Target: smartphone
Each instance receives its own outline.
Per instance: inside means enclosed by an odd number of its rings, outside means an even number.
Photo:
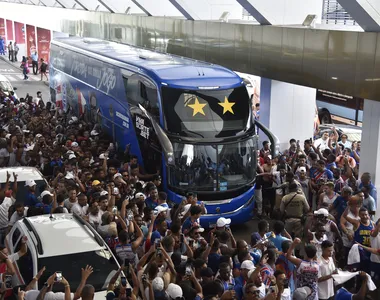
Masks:
[[[144,283],[146,280],[147,280],[146,275],[147,274],[142,274],[141,278]]]
[[[57,271],[56,274],[55,280],[56,282],[60,282],[62,279],[62,272],[61,271]]]
[[[187,265],[189,266],[186,266],[185,274],[188,276],[189,276],[193,273],[192,272],[191,266]]]
[[[112,213],[115,214],[119,211],[118,210],[117,206],[114,206],[112,209]]]
[[[121,285],[124,287],[126,287],[127,283],[127,281],[126,277],[121,277]]]
[[[180,241],[180,243],[184,243],[184,236],[185,235],[181,234]]]
[[[132,221],[133,219],[133,212],[129,210],[128,209],[127,216],[128,221]]]
[[[161,256],[162,254],[162,252],[160,248],[159,249],[158,247],[156,252],[158,256]]]
[[[113,194],[118,195],[119,193],[119,189],[116,187],[114,187],[113,190]]]
[[[189,246],[191,246],[191,248],[194,244],[194,240],[189,240]]]
[[[160,239],[156,239],[155,242],[155,244],[156,248],[160,247],[160,244],[161,240]]]
[[[5,287],[8,288],[12,288],[12,275],[6,275],[5,278]]]
[[[157,210],[153,210],[153,215],[156,216],[158,215],[158,211]]]
[[[228,290],[234,290],[234,285],[230,283],[228,285]]]
[[[131,297],[132,293],[132,292],[131,288],[127,288],[126,291],[126,295],[127,297]]]

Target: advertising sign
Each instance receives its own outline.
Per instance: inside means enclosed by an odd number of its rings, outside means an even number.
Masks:
[[[21,44],[25,44],[25,28],[23,23],[14,22],[15,30],[15,40],[19,45]]]
[[[42,28],[37,28],[37,34],[38,52],[38,56],[40,60],[42,57],[47,64],[49,61],[50,50],[51,32],[50,30]]]
[[[11,20],[6,20],[6,27],[7,39],[11,41],[11,40],[13,41],[14,40],[13,27],[13,21]]]

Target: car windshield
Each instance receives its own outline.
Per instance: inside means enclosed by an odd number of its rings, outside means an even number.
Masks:
[[[38,258],[38,270],[45,266],[46,270],[44,274],[48,275],[58,271],[62,272],[62,276],[66,278],[70,284],[72,290],[75,291],[80,283],[81,279],[81,269],[88,265],[93,267],[94,271],[87,281],[87,283],[93,285],[96,292],[103,291],[107,289],[110,280],[117,270],[118,266],[112,254],[107,250],[97,250],[99,251],[94,251],[57,256],[42,258]],[[63,285],[54,285],[53,291],[63,291]],[[48,278],[44,278],[39,281],[41,286]]]
[[[189,144],[173,143],[175,162],[175,166],[169,168],[169,185],[177,189],[197,191],[224,191],[239,188],[254,181],[255,171],[253,167],[256,156],[253,140],[250,139],[245,141],[221,145],[193,145]]]
[[[219,138],[233,136],[247,129],[247,127],[250,111],[250,102],[246,87],[242,86],[234,89],[216,90],[191,90],[177,89],[166,87],[162,87],[162,97],[167,131],[180,136],[203,138]]]
[[[6,81],[0,81],[0,89],[4,91],[13,91],[13,89],[10,83]]]

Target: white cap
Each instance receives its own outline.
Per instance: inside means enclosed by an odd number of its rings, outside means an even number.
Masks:
[[[68,158],[69,160],[74,159],[77,157],[73,154],[70,154]]]
[[[322,215],[326,217],[330,216],[329,215],[329,214],[328,210],[324,208],[320,208],[319,210],[315,211],[314,210],[314,215]]]
[[[229,218],[220,217],[220,219],[219,217],[216,223],[216,227],[223,227],[230,224],[231,223],[231,219]]]
[[[96,136],[100,134],[96,131],[96,130],[92,130],[90,133],[91,136]]]
[[[179,285],[172,283],[170,283],[167,288],[166,291],[169,297],[173,299],[175,299],[179,297],[183,297],[183,293],[182,289]]]
[[[25,182],[25,186],[31,187],[36,185],[35,181],[31,179],[30,180],[26,180]]]
[[[69,150],[65,153],[68,154],[74,154],[74,151],[70,150]]]
[[[299,171],[302,172],[306,172],[306,167],[299,167]]]
[[[71,145],[71,147],[79,147],[79,144],[76,142],[72,142]]]
[[[38,138],[42,137],[42,134],[36,134],[36,136],[34,137]]]
[[[53,196],[53,195],[50,191],[46,190],[44,190],[40,195],[42,199],[45,195],[48,195]]]
[[[118,173],[114,174],[113,179],[116,179],[118,177],[122,177],[122,175],[123,174]]]
[[[108,195],[108,192],[103,190],[103,191],[100,192],[100,196],[103,196]]]
[[[248,275],[247,273],[248,278],[250,278],[252,274],[255,270],[256,268],[255,267],[251,269],[248,271]]]
[[[99,155],[99,159],[105,159],[106,158],[104,153],[103,153]],[[108,161],[108,156],[107,159]]]
[[[77,122],[78,120],[79,119],[75,116],[72,116],[71,119],[73,122]]]
[[[146,197],[142,192],[138,192],[137,194],[136,192],[135,198],[138,198],[143,197],[145,201]]]
[[[160,277],[155,277],[152,282],[152,287],[154,291],[163,291],[164,287],[164,282],[162,278]]]
[[[70,179],[68,180],[73,179],[74,179],[75,176],[74,175],[72,172],[67,172],[66,177],[65,175],[65,179]]]
[[[6,134],[5,138],[8,139],[12,138],[11,137],[11,134],[9,133],[7,134]]]
[[[240,269],[246,269],[250,270],[255,269],[254,263],[250,260],[246,260],[242,262]]]
[[[158,212],[158,214],[160,213],[168,210],[168,207],[164,207],[164,206],[159,205],[157,206],[156,206],[154,210]]]
[[[293,298],[295,300],[306,300],[311,293],[311,289],[309,287],[305,286],[303,287],[298,288],[294,291]]]

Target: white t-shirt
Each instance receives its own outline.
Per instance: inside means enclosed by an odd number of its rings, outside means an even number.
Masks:
[[[334,296],[334,283],[332,278],[322,282],[318,282],[318,295],[319,299],[328,299],[333,296]],[[326,276],[331,275],[336,268],[335,267],[332,257],[329,257],[327,261],[322,257],[320,257],[319,259],[318,257],[319,271],[318,278],[320,278]]]
[[[380,249],[380,234],[379,234],[375,237],[370,236],[371,243],[371,247],[375,249]],[[372,254],[372,252],[370,258],[371,262],[376,263],[380,263],[380,255]]]
[[[83,216],[87,215],[89,205],[88,204],[82,207],[82,206],[78,204],[80,203],[76,203],[72,206],[71,211],[73,213],[75,213],[79,215],[79,216]]]
[[[329,139],[323,140],[322,138],[318,138],[320,139],[315,140],[314,145],[317,149],[320,144],[320,148],[319,149],[321,152],[327,148],[328,148],[328,143]]]
[[[16,211],[13,213],[8,224],[8,226],[13,226],[16,222],[20,220],[24,217],[28,215],[27,214],[28,207],[26,207],[24,208],[24,212],[23,216],[20,217]]]
[[[65,293],[59,292],[53,293],[55,292],[50,291],[45,294],[44,300],[64,300],[65,298]],[[40,292],[39,290],[30,290],[25,293],[25,300],[36,300]],[[71,299],[75,298],[74,297],[74,293],[71,293]]]
[[[64,207],[68,209],[68,211],[72,212],[71,211],[71,210],[73,206],[73,205],[78,203],[77,199],[76,202],[70,202],[70,199],[68,198],[64,200]]]
[[[100,225],[101,223],[101,215],[100,210],[97,215],[94,215],[90,213],[89,216],[89,223],[96,225]]]

